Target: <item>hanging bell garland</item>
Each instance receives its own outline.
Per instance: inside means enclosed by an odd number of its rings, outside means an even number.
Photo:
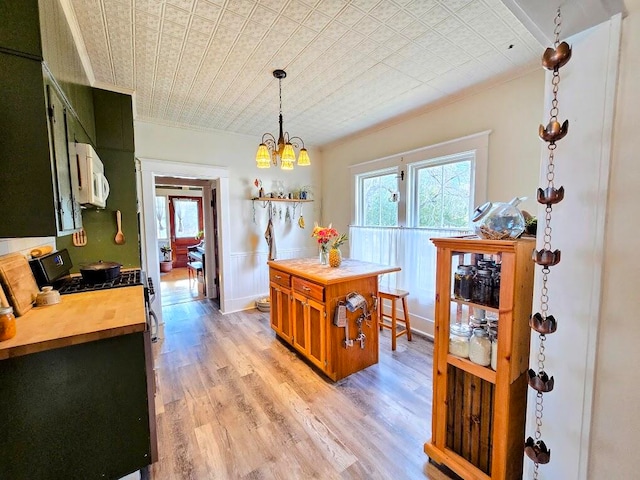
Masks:
[[[548,143],[547,185],[537,190],[537,202],[545,206],[545,221],[543,233],[543,249],[533,252],[532,260],[542,267],[542,285],[540,299],[540,311],[530,317],[530,327],[539,334],[538,361],[537,370],[528,369],[528,384],[536,393],[535,418],[535,431],[533,437],[528,437],[524,446],[525,453],[535,464],[533,478],[537,480],[539,465],[548,463],[551,458],[551,451],[542,439],[543,401],[544,394],[552,391],[554,387],[554,378],[549,376],[545,370],[545,359],[546,335],[554,333],[557,328],[557,322],[554,316],[549,314],[549,295],[548,278],[552,267],[560,264],[561,252],[557,249],[553,250],[551,245],[552,235],[551,219],[553,205],[560,203],[564,198],[564,187],[555,188],[555,173],[554,152],[557,147],[556,143],[567,135],[569,130],[569,121],[559,122],[558,95],[560,80],[559,69],[571,59],[572,48],[565,42],[559,42],[562,19],[559,7],[554,22],[555,26],[554,31],[555,39],[553,48],[546,48],[542,58],[542,67],[553,72],[551,84],[553,97],[549,114],[550,118],[546,126],[540,125],[538,132],[540,139]]]

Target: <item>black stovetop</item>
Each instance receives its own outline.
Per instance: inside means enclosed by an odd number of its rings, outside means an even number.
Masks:
[[[117,277],[107,282],[93,284],[85,282],[81,276],[74,276],[65,278],[57,288],[60,294],[67,294],[85,292],[131,286],[139,285],[143,285],[143,277],[140,269],[132,270],[122,271]]]

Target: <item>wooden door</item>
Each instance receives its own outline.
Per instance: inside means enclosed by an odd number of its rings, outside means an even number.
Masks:
[[[203,228],[202,197],[176,196],[169,196],[169,213],[171,244],[173,258],[175,267],[186,267],[187,261],[187,248],[200,242],[196,237]]]
[[[219,267],[220,263],[219,258],[219,246],[218,242],[219,238],[218,227],[217,198],[217,189],[213,187],[211,201],[213,225],[213,237],[212,241],[214,260],[214,287],[215,298],[220,298],[220,272]]]
[[[283,288],[275,283],[271,283],[271,326],[273,330],[277,332],[280,337],[289,342],[291,341],[292,333],[290,290]]]

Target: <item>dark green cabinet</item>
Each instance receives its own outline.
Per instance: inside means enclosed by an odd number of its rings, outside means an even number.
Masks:
[[[53,176],[55,194],[54,207],[58,233],[62,233],[76,230],[82,227],[82,219],[80,205],[77,199],[78,195],[77,189],[78,165],[75,159],[73,139],[69,139],[70,116],[64,103],[55,89],[51,84],[47,84],[46,89],[48,124],[49,130],[50,152],[54,175]]]
[[[73,196],[67,141],[67,113],[64,105],[50,82],[46,84],[41,62],[17,55],[0,52],[0,170],[0,219],[0,238],[13,237],[37,237],[54,236],[71,232],[81,226],[81,214]],[[53,113],[53,123],[48,125],[49,110]]]
[[[151,461],[153,443],[149,408],[153,387],[146,382],[152,382],[152,370],[148,378],[145,353],[145,338],[149,332],[141,332],[7,359],[0,361],[0,382],[2,386],[0,450],[4,461],[0,461],[0,479],[20,480],[116,479],[149,465]]]

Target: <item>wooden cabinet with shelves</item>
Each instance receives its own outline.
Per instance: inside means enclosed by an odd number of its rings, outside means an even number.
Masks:
[[[522,239],[514,241],[467,238],[433,238],[437,251],[436,293],[432,437],[424,446],[425,452],[434,462],[445,465],[465,479],[479,479],[510,480],[522,478],[530,334],[528,322],[532,304],[534,264],[530,258],[535,245],[535,239]],[[496,370],[449,353],[449,340],[451,324],[468,319],[471,314],[480,310],[491,313],[497,321],[497,349]],[[456,265],[473,263],[479,255],[491,256],[501,264],[498,308],[456,299],[452,294],[452,279]]]

